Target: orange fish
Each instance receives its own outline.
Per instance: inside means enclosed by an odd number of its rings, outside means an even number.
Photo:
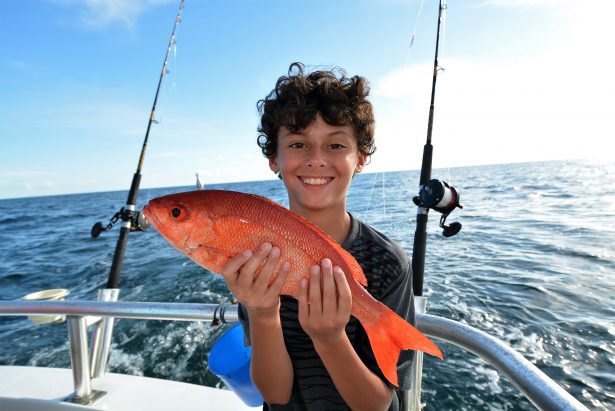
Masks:
[[[345,272],[352,294],[352,315],[360,321],[366,331],[377,362],[385,377],[393,384],[398,385],[397,364],[400,350],[405,349],[419,350],[442,358],[442,353],[432,341],[386,306],[372,297],[366,290],[367,280],[360,266],[351,254],[313,224],[283,207],[261,196],[223,190],[201,190],[169,195],[151,200],[143,210],[146,216],[159,233],[178,250],[200,265],[219,274],[224,265],[235,255],[247,249],[254,250],[264,242],[268,242],[280,248],[280,262],[289,261],[293,270],[282,287],[281,294],[298,298],[301,278],[309,278],[310,267],[317,264],[324,258],[329,258],[334,266],[339,266]]]

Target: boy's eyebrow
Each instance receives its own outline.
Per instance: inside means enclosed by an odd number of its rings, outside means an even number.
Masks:
[[[328,133],[325,135],[330,136],[343,135],[353,137],[353,135],[344,130],[336,130]],[[298,132],[294,132],[288,129],[284,129],[286,130],[281,133],[281,137],[285,137],[289,135],[294,135],[298,134],[299,135],[304,135],[303,131],[305,130],[299,130]]]
[[[354,137],[355,136],[351,133],[349,133],[344,130],[338,130],[328,133],[329,136],[342,135],[352,137]]]
[[[286,127],[282,126],[280,129],[280,133],[279,138],[282,139],[292,135],[304,135],[303,132],[305,130],[299,130],[298,132],[294,132]],[[353,138],[357,138],[353,133],[349,133],[345,130],[335,130],[328,133],[327,134],[328,137],[343,136]]]
[[[298,134],[291,131],[291,130],[285,127],[281,127],[280,130],[280,136],[278,137],[283,138],[293,134]]]

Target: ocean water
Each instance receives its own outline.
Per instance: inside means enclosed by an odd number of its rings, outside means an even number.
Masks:
[[[448,239],[441,236],[436,212],[430,214],[424,296],[429,297],[428,312],[465,323],[490,333],[508,343],[592,410],[615,409],[615,209],[615,163],[606,164],[572,161],[435,169],[432,175],[459,188],[464,209],[455,211],[449,220],[463,223],[461,234]],[[0,300],[17,299],[33,291],[51,288],[68,288],[72,300],[95,300],[98,289],[105,287],[119,228],[90,239],[90,228],[97,220],[105,223],[125,202],[127,192],[110,192],[8,200],[0,200]],[[149,376],[220,387],[221,383],[207,368],[207,353],[228,326],[216,327],[203,323],[117,320],[109,369],[114,372]],[[131,233],[121,281],[121,300],[135,301],[227,303],[233,300],[222,279],[199,267],[174,250],[154,231]],[[530,410],[534,408],[507,380],[482,360],[451,345],[438,341],[446,358],[443,362],[426,355],[422,396],[428,410]],[[416,209],[411,200],[418,184],[418,171],[362,174],[355,178],[349,194],[349,211],[396,240],[411,254]],[[63,367],[70,367],[66,325],[35,326],[23,317],[0,317],[0,364]],[[279,180],[209,186],[264,195],[286,205],[285,192]],[[139,205],[154,197],[192,187],[141,190]]]

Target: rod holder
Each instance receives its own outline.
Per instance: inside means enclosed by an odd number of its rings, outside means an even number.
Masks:
[[[100,378],[105,374],[109,356],[114,323],[114,317],[107,317],[96,323],[92,332],[92,343],[90,351],[90,374],[91,378]],[[98,292],[98,301],[105,302],[114,302],[118,301],[120,289],[115,288],[113,289],[100,289]]]
[[[87,326],[87,322],[85,318],[81,316],[67,316],[70,349],[71,365],[75,390],[72,394],[65,398],[64,401],[83,405],[89,405],[105,394],[105,392],[92,390],[88,357]]]
[[[422,410],[421,401],[422,372],[423,368],[423,352],[416,350],[414,354],[414,360],[413,360],[410,372],[412,377],[411,383],[411,387],[409,391],[403,391],[403,396],[405,404],[405,410],[410,411],[418,411]],[[420,296],[414,296],[415,314],[425,314],[427,302],[427,298]]]

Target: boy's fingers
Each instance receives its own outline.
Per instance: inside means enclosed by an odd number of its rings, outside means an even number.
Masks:
[[[323,259],[321,263],[322,289],[322,310],[326,313],[337,314],[337,299],[336,284],[333,275],[333,268],[330,259]]]
[[[240,269],[250,258],[253,254],[251,250],[246,250],[242,252],[237,254],[226,263],[221,273],[226,280],[229,284],[233,284],[237,281],[238,273]]]
[[[345,275],[341,268],[336,266],[333,270],[333,276],[336,284],[338,296],[338,311],[341,313],[350,313],[352,306],[352,297],[351,290]]]
[[[321,283],[321,270],[319,265],[313,265],[310,270],[309,291],[309,295],[310,313],[322,313]]]
[[[280,294],[281,290],[285,283],[287,278],[290,273],[291,266],[289,262],[284,262],[281,266],[280,270],[277,275],[270,287],[270,291],[278,295]]]
[[[244,286],[251,286],[256,276],[256,272],[272,249],[272,245],[269,243],[263,243],[253,254],[251,258],[240,268],[239,274],[238,283]]]
[[[300,324],[307,324],[309,317],[310,313],[310,309],[308,301],[308,291],[309,281],[303,277],[300,282],[298,304],[298,317]]]
[[[280,249],[276,247],[273,247],[270,252],[266,259],[265,263],[262,268],[255,280],[255,284],[260,288],[266,289],[269,284],[275,268],[278,263],[280,255]]]

